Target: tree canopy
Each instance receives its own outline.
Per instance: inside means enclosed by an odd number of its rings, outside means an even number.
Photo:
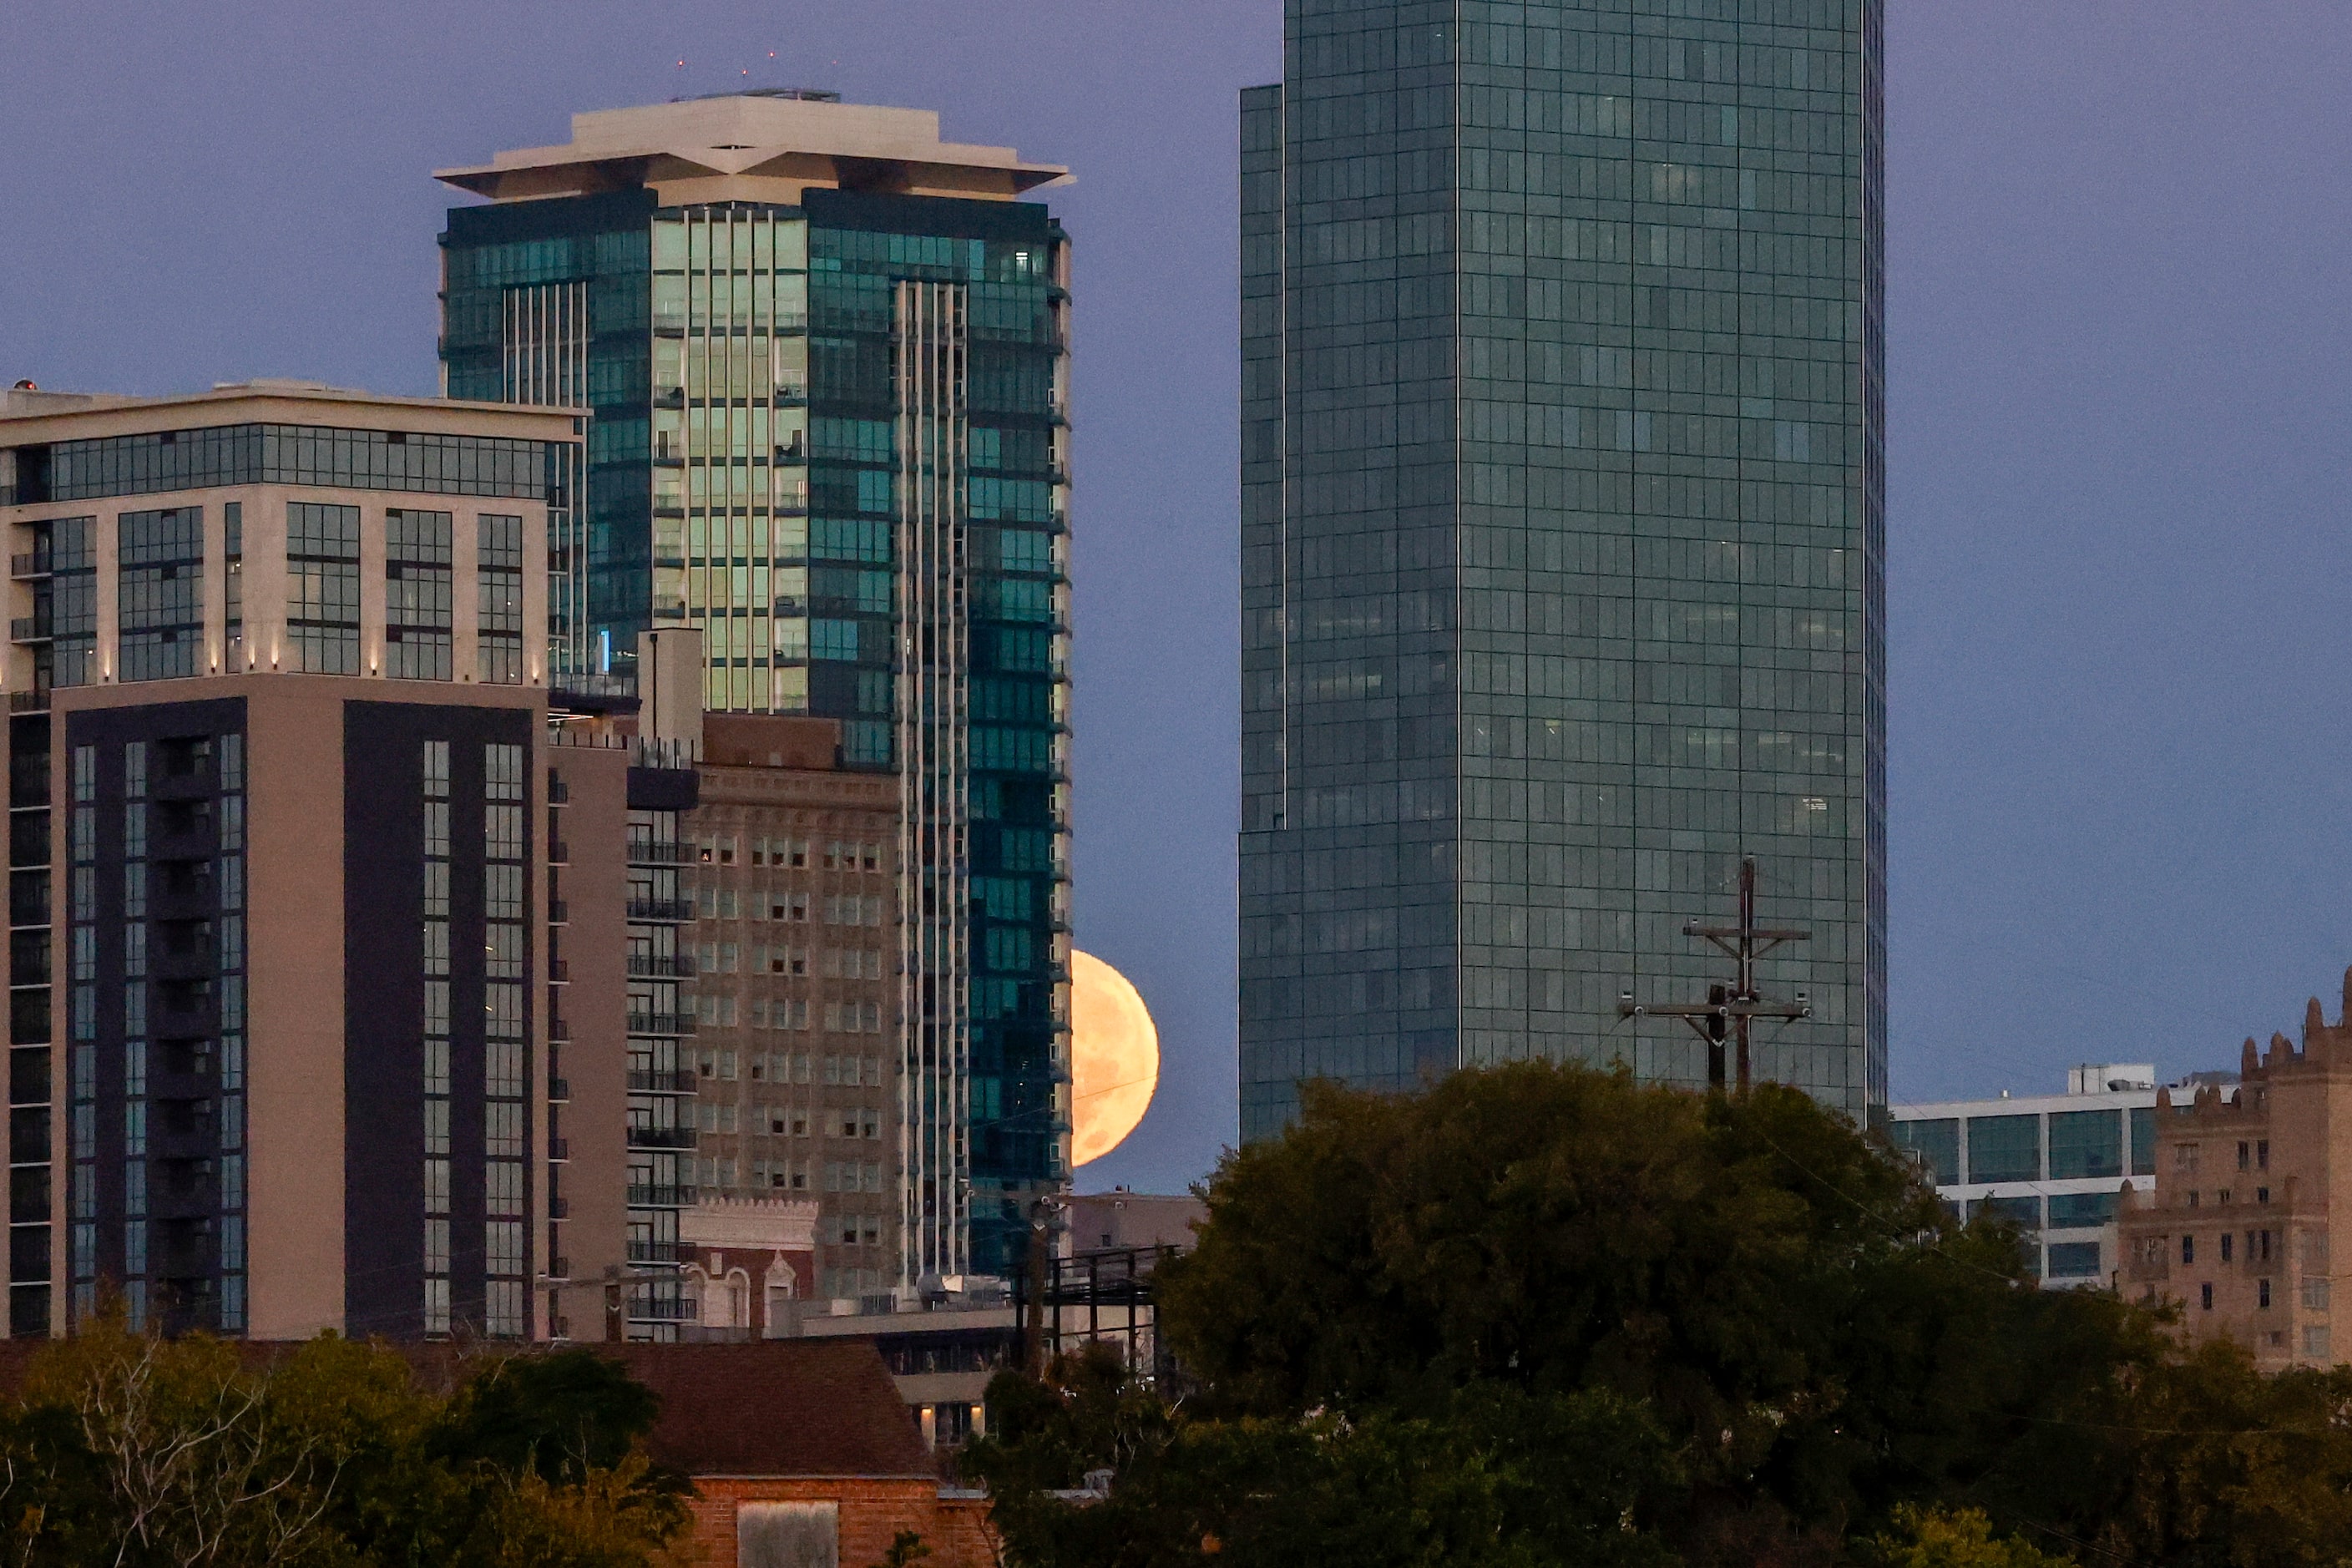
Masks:
[[[2185,1354],[2158,1317],[2101,1290],[2041,1290],[2013,1230],[1957,1220],[1906,1157],[1799,1092],[1776,1087],[1706,1098],[1580,1068],[1516,1064],[1456,1074],[1416,1094],[1382,1096],[1310,1085],[1298,1122],[1282,1136],[1228,1153],[1204,1191],[1210,1215],[1193,1250],[1161,1267],[1160,1322],[1184,1373],[1181,1393],[1144,1387],[1099,1358],[1067,1363],[1041,1384],[1008,1375],[991,1390],[992,1434],[965,1461],[991,1488],[1013,1557],[1027,1563],[1318,1563],[2021,1565],[2069,1561],[2195,1564],[2336,1561],[2352,1488],[2352,1373],[2263,1377],[2226,1345]],[[1107,1495],[1079,1489],[1108,1469]]]
[[[637,1568],[658,1560],[688,1523],[678,1479],[654,1471],[637,1446],[655,1415],[652,1394],[592,1352],[483,1359],[446,1400],[418,1387],[407,1363],[390,1349],[321,1336],[271,1364],[254,1364],[237,1345],[199,1335],[173,1341],[129,1333],[115,1321],[47,1346],[34,1362],[19,1396],[0,1408],[0,1550],[16,1568],[70,1564],[353,1568],[431,1563],[506,1568]]]

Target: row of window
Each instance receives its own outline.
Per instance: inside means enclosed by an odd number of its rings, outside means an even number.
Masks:
[[[763,835],[749,840],[748,863],[751,866],[876,872],[889,868],[883,844],[876,841],[813,841],[801,837],[771,837]],[[695,840],[697,858],[702,864],[735,865],[742,856],[746,837],[730,834],[703,836]]]
[[[875,1108],[828,1110],[812,1113],[808,1109],[705,1100],[697,1109],[699,1131],[715,1134],[808,1137],[814,1124],[816,1137],[875,1140],[881,1138],[887,1123],[884,1112]]]
[[[2129,1127],[2129,1174],[2152,1174],[2155,1170],[2155,1122],[2152,1106],[2123,1109],[1895,1121],[1891,1131],[1897,1144],[1912,1152],[1939,1187],[1963,1184],[2098,1178],[2126,1174],[2125,1131]],[[1967,1159],[1963,1166],[1963,1119]]]

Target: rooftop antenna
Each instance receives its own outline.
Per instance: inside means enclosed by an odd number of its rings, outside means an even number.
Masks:
[[[1704,926],[1693,920],[1682,927],[1684,936],[1704,938],[1735,962],[1734,984],[1710,985],[1706,1003],[1637,1005],[1630,990],[1622,992],[1618,1011],[1621,1017],[1667,1016],[1684,1018],[1708,1046],[1708,1086],[1718,1090],[1725,1087],[1727,1039],[1736,1041],[1737,1090],[1743,1097],[1751,1088],[1750,1033],[1757,1017],[1793,1021],[1811,1017],[1810,1004],[1805,992],[1798,991],[1793,1004],[1770,999],[1759,991],[1755,973],[1757,961],[1785,942],[1811,940],[1807,930],[1760,928],[1756,921],[1756,860],[1747,856],[1740,861],[1739,922],[1737,927]]]

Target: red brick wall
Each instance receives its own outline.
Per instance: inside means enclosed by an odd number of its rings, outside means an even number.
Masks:
[[[994,1568],[996,1559],[986,1521],[986,1504],[980,1500],[939,1498],[937,1482],[921,1479],[786,1479],[698,1477],[693,1542],[679,1557],[714,1568],[732,1568],[736,1561],[735,1510],[739,1501],[833,1501],[839,1510],[840,1568],[868,1568],[880,1562],[899,1531],[915,1531],[931,1550],[924,1568]]]

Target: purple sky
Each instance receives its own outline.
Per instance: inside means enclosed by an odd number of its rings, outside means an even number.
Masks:
[[[2346,721],[2344,489],[2352,145],[2340,85],[2352,78],[2352,12],[2334,5],[1892,0],[1889,16],[1894,1078],[1898,1099],[2048,1089],[2078,1059],[2154,1059],[2166,1073],[2233,1063],[2237,1037],[2292,1025],[2352,955],[2352,730]],[[1082,1182],[1169,1188],[1201,1174],[1232,1134],[1235,666],[1234,89],[1279,76],[1279,0],[781,0],[777,5],[254,0],[236,7],[53,0],[0,11],[0,376],[66,388],[163,391],[266,374],[418,393],[434,386],[436,168],[564,138],[567,113],[752,83],[833,86],[855,100],[939,108],[948,134],[1076,166],[1081,184],[1051,195],[1079,244],[1077,510],[1079,941],[1133,976],[1162,1024],[1167,1072],[1145,1127]]]

